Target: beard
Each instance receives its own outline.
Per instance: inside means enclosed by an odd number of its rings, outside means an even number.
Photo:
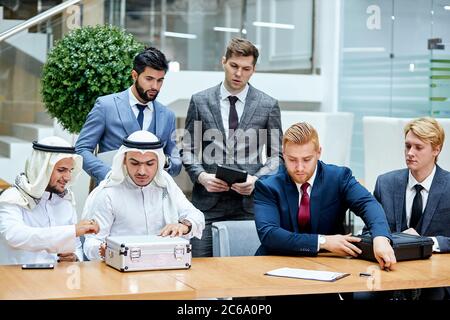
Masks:
[[[155,95],[152,97],[150,99],[147,93],[152,90],[143,91],[145,90],[139,85],[138,79],[137,81],[136,79],[135,84],[136,90],[140,98],[147,103],[147,102],[155,100],[157,96],[159,93],[159,91],[156,91]]]
[[[65,189],[62,191],[58,190],[56,186],[54,186],[48,185],[46,189],[47,192],[51,193],[60,194],[64,193]]]

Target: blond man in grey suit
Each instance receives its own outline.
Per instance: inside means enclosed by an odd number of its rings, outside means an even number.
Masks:
[[[216,221],[253,219],[253,191],[255,182],[260,176],[273,173],[277,170],[281,157],[280,151],[282,132],[278,101],[255,88],[248,83],[255,70],[255,66],[259,55],[258,49],[248,40],[235,38],[230,41],[222,61],[225,77],[222,83],[193,95],[191,99],[187,115],[185,135],[183,141],[182,158],[184,166],[194,184],[192,196],[192,203],[205,214],[206,225],[202,240],[193,240],[193,256],[212,256],[212,247],[211,224]],[[215,177],[218,163],[246,171],[248,174],[246,182],[229,184]]]
[[[392,232],[402,232],[429,237],[434,241],[433,252],[450,253],[450,172],[443,169],[437,164],[438,157],[443,148],[445,137],[444,129],[436,119],[429,117],[425,117],[411,120],[404,128],[405,142],[404,154],[407,168],[393,171],[381,175],[377,178],[374,195],[384,209],[390,228]],[[435,300],[450,299],[450,287],[445,288],[434,288],[422,289],[419,296],[413,297],[423,300]],[[405,295],[408,299],[412,297]]]

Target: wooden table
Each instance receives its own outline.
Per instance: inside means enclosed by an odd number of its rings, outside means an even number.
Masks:
[[[450,254],[434,254],[430,259],[401,262],[396,265],[396,270],[388,272],[379,270],[378,264],[362,260],[334,257],[282,257],[278,256],[250,257],[193,258],[192,268],[188,270],[176,270],[121,273],[101,262],[67,263],[60,263],[52,270],[21,270],[20,266],[0,266],[0,299],[201,299],[205,298],[286,295],[387,290],[450,286]],[[326,282],[267,276],[263,273],[281,267],[285,267],[344,272],[351,275],[334,282]],[[372,273],[372,277],[362,277],[358,275],[362,272]]]
[[[22,270],[20,266],[0,266],[0,299],[190,299],[195,298],[195,291],[174,278],[162,272],[143,272],[121,273],[101,262],[83,262],[81,263],[57,263],[54,270]]]
[[[0,191],[3,190],[4,190],[10,187],[10,184],[0,178]]]
[[[427,260],[407,261],[398,263],[395,271],[381,271],[378,264],[364,260],[334,257],[282,257],[278,256],[260,257],[195,258],[190,272],[179,272],[171,271],[178,280],[195,289],[197,298],[261,296],[306,294],[369,291],[450,286],[450,254],[436,254]],[[264,275],[265,272],[282,267],[286,267],[319,270],[350,273],[351,275],[333,282],[326,282],[298,279],[276,277]],[[362,272],[371,273],[373,277],[362,277],[358,275]]]

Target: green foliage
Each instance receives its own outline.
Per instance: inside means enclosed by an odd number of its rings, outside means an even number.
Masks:
[[[45,106],[50,115],[58,120],[65,129],[72,133],[79,133],[97,97],[117,92],[123,91],[132,84],[131,72],[135,55],[144,49],[144,45],[136,41],[133,36],[116,27],[110,26],[99,26],[93,27],[89,26],[74,30],[57,42],[49,54],[48,59],[43,69],[41,92]]]

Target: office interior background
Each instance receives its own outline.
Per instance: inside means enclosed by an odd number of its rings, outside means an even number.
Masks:
[[[318,128],[324,151],[324,161],[349,166],[356,176],[371,192],[377,175],[389,170],[404,167],[402,144],[402,118],[428,116],[439,117],[450,135],[450,72],[450,0],[83,0],[79,1],[35,0],[1,0],[0,8],[0,179],[12,184],[17,173],[23,170],[26,156],[31,152],[31,141],[55,134],[75,143],[77,136],[64,131],[55,119],[51,119],[45,110],[40,93],[42,67],[54,43],[72,30],[82,26],[111,24],[124,29],[145,44],[159,47],[170,61],[170,68],[158,99],[176,112],[178,129],[183,129],[190,96],[194,93],[219,83],[224,78],[220,60],[231,37],[245,37],[257,45],[261,53],[251,84],[279,100],[284,131],[293,122],[310,121]],[[80,214],[88,191],[89,179],[85,173],[76,185],[77,209]],[[32,27],[3,38],[3,33],[43,13],[44,19]],[[191,183],[183,171],[176,181],[186,193],[190,193]],[[439,163],[450,170],[450,148],[445,145]],[[64,2],[68,6],[57,13],[51,10]],[[358,224],[350,215],[349,221]]]

